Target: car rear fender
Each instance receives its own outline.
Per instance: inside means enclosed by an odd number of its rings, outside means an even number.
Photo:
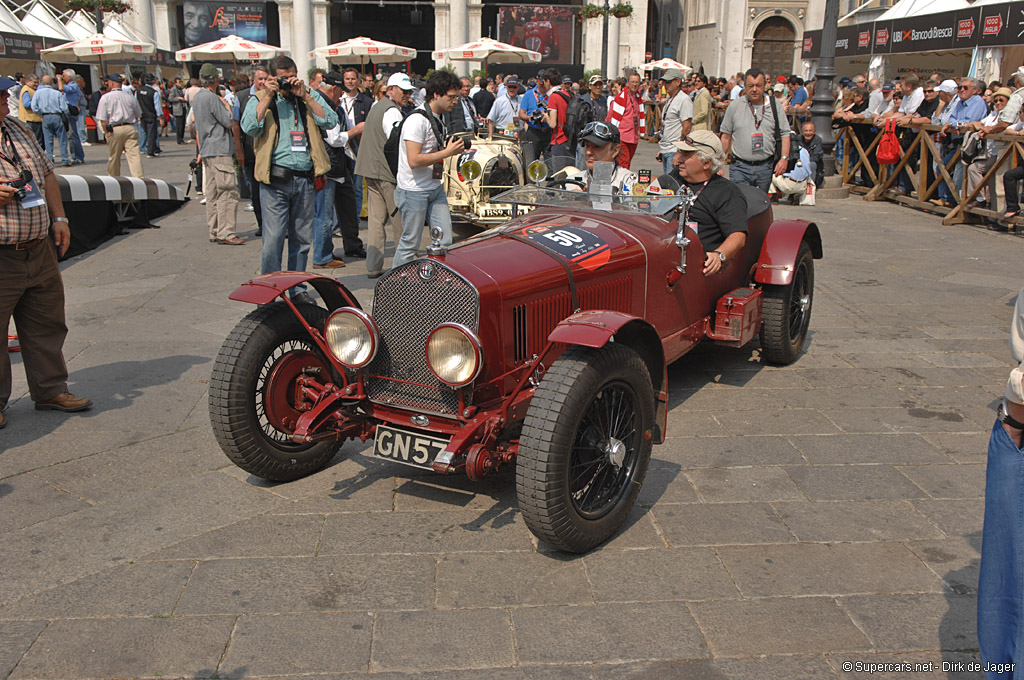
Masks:
[[[347,307],[361,308],[359,302],[344,285],[332,278],[309,272],[292,272],[284,271],[259,276],[244,283],[229,295],[229,299],[260,305],[267,304],[284,295],[287,290],[297,285],[305,283],[313,287],[325,302],[329,310]]]
[[[667,366],[665,362],[663,345],[655,328],[645,320],[622,312],[601,310],[589,310],[576,313],[560,322],[548,336],[548,342],[595,348],[602,348],[609,342],[616,342],[627,346],[636,351],[647,365],[656,399],[655,430],[653,434],[653,443],[663,443],[665,436],[667,417]]]
[[[815,259],[821,259],[823,255],[821,236],[816,224],[803,220],[777,220],[772,223],[764,239],[760,255],[753,274],[753,280],[758,283],[774,285],[787,285],[792,281],[797,254],[802,242],[807,242]]]

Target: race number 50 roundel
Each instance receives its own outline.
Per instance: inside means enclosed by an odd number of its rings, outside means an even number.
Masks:
[[[610,260],[611,246],[592,232],[572,226],[560,226],[555,228],[539,225],[523,228],[521,235],[540,245],[556,255],[592,271],[600,268]]]

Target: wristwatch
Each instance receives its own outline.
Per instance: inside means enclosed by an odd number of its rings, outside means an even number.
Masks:
[[[715,253],[719,256],[721,263],[725,264],[726,260],[726,256],[722,252],[717,250],[714,250],[709,252]]]
[[[66,217],[53,217],[55,218],[51,218],[51,222],[60,222],[69,223],[69,219]]]
[[[1005,399],[999,406],[997,410],[997,416],[1000,421],[1001,422],[1015,429],[1024,430],[1024,424],[1010,416],[1005,407]]]

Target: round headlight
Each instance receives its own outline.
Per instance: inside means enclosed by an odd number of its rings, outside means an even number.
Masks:
[[[443,324],[431,333],[426,344],[426,355],[428,366],[439,380],[449,385],[458,387],[472,382],[478,375],[482,365],[482,353],[480,341],[472,331],[459,324]]]
[[[372,319],[362,311],[354,308],[340,308],[329,317],[325,326],[325,338],[331,351],[341,364],[349,368],[357,369],[367,365],[374,357],[379,343],[377,329]]]
[[[462,164],[459,170],[460,174],[463,176],[465,180],[472,181],[476,180],[482,174],[482,168],[479,162],[475,160],[469,160]]]
[[[529,164],[527,171],[527,175],[530,180],[534,182],[539,182],[545,179],[548,174],[548,167],[542,160],[535,160]]]

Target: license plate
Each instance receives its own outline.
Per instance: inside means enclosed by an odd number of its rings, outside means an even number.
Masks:
[[[431,464],[435,458],[443,452],[449,443],[448,439],[432,437],[420,434],[382,425],[377,425],[373,455],[388,460],[420,468],[431,469]]]

